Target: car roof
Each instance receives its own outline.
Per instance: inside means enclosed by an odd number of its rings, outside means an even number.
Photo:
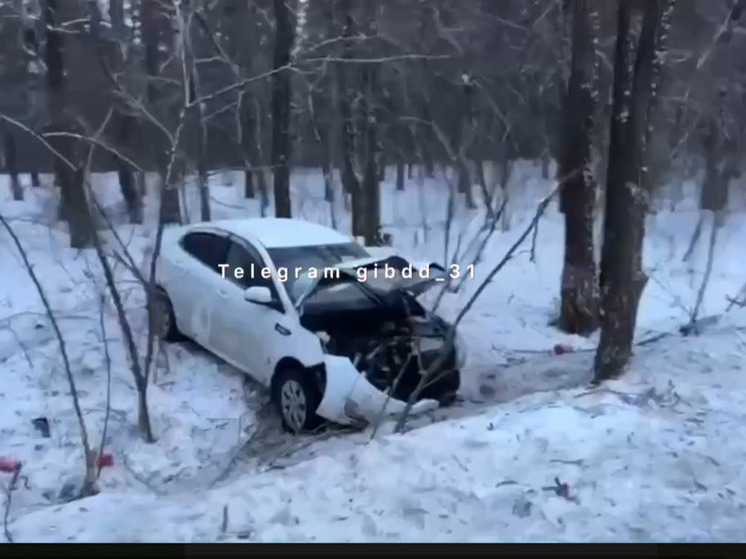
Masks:
[[[264,245],[267,249],[340,244],[353,242],[352,238],[333,229],[317,224],[299,219],[287,218],[244,218],[238,219],[220,220],[198,224],[202,226],[214,227],[243,238],[254,238]]]

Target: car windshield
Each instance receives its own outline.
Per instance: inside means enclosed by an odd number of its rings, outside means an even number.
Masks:
[[[370,254],[359,244],[351,242],[345,244],[269,249],[268,251],[277,270],[278,279],[285,284],[287,292],[293,302],[298,303],[300,298],[306,296],[303,302],[304,309],[316,312],[339,310],[364,310],[374,308],[382,303],[371,292],[375,293],[389,304],[397,304],[398,297],[394,294],[445,276],[444,271],[438,267],[419,268],[411,266],[405,259],[395,256],[382,260],[370,261]],[[356,266],[355,270],[341,271],[335,267],[350,261],[350,267]],[[308,292],[316,284],[314,292]]]
[[[308,281],[308,271],[313,270],[317,273],[319,278],[328,277],[339,277],[338,273],[334,275],[331,268],[341,263],[368,257],[368,253],[359,243],[352,242],[339,244],[299,247],[288,247],[268,249],[269,254],[278,272],[278,279],[285,284],[287,292],[294,301],[299,293],[303,291],[302,287],[294,285],[300,278],[302,282]],[[354,291],[347,291],[348,295],[359,298],[363,296],[359,289],[354,286],[347,286]],[[342,287],[335,287],[333,294],[338,295]]]

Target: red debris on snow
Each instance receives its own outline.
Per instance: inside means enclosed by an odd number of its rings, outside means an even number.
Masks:
[[[560,344],[558,344],[553,347],[554,354],[558,355],[562,355],[568,353],[573,353],[575,349],[571,346]]]
[[[114,465],[113,455],[109,454],[104,454],[99,457],[98,462],[100,467],[109,467]]]
[[[0,472],[10,473],[14,473],[20,470],[21,466],[21,462],[17,460],[9,459],[11,458],[0,457]]]

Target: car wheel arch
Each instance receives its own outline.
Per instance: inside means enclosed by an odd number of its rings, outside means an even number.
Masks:
[[[159,333],[158,336],[165,336],[164,340],[172,342],[181,341],[187,338],[181,331],[172,299],[166,289],[157,283],[153,289],[153,304],[148,304],[148,312],[150,320],[157,319],[157,313],[166,313],[170,316],[171,325],[169,328],[169,333],[165,334]]]

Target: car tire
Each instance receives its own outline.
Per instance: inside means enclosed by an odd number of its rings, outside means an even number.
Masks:
[[[461,377],[460,370],[456,369],[446,374],[436,382],[426,387],[420,395],[421,398],[432,399],[438,401],[441,407],[448,407],[454,404],[458,398],[458,394],[461,384]]]
[[[321,394],[312,377],[299,368],[291,366],[279,369],[276,379],[273,383],[272,398],[277,407],[285,431],[296,434],[306,433],[316,429],[324,422],[315,412],[321,401]]]
[[[154,316],[153,316],[155,332],[160,339],[167,342],[174,342],[183,340],[183,336],[178,329],[172,304],[168,295],[163,289],[158,289],[155,299],[155,305],[153,310]]]

